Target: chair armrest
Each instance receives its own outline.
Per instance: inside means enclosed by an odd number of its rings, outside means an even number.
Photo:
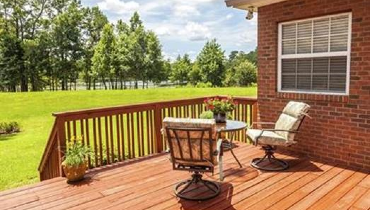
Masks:
[[[258,139],[262,136],[265,131],[280,132],[296,133],[298,133],[298,131],[289,130],[279,129],[262,129],[260,134],[258,134],[260,135],[256,137],[255,145],[259,144],[258,143]]]
[[[256,125],[274,125],[277,123],[273,122],[253,122],[250,127],[251,128],[252,128]]]
[[[275,131],[280,132],[285,132],[294,133],[298,133],[298,131],[290,130],[276,129],[264,129],[261,131],[270,131],[277,132]]]

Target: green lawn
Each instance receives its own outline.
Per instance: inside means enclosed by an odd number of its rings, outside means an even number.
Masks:
[[[20,123],[22,132],[16,135],[4,136],[0,136],[0,190],[7,189],[39,181],[37,168],[45,145],[54,120],[51,114],[57,112],[89,108],[148,102],[175,99],[180,99],[201,96],[216,95],[252,96],[256,95],[256,88],[204,88],[200,89],[192,88],[169,88],[141,90],[93,91],[59,92],[19,93],[0,93],[0,121],[16,121]]]

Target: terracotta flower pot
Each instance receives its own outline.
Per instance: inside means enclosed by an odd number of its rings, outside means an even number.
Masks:
[[[63,170],[65,174],[68,181],[69,182],[74,182],[79,181],[83,179],[87,169],[87,164],[85,163],[78,166],[69,166],[63,165]]]

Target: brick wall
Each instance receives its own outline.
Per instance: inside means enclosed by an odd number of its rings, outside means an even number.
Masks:
[[[292,100],[303,101],[313,106],[310,112],[312,119],[306,119],[298,136],[299,143],[290,148],[291,149],[325,161],[331,161],[341,164],[370,169],[370,0],[290,0],[285,2],[259,8],[258,13],[258,51],[259,67],[258,84],[259,116],[261,121],[276,121],[281,111],[288,101]],[[350,96],[340,96],[277,93],[277,83],[278,23],[286,21],[308,18],[340,13],[351,11],[353,16],[352,23],[352,39],[350,81]]]

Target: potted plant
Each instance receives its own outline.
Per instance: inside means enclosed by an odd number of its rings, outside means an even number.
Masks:
[[[235,107],[237,104],[233,99],[232,97],[223,98],[219,98],[218,97],[214,98],[210,98],[205,100],[204,102],[206,106],[207,109],[213,112],[213,116],[217,124],[218,123],[225,123],[227,119],[227,114],[235,109]]]
[[[66,149],[64,160],[62,163],[62,167],[68,181],[69,182],[74,182],[79,181],[83,179],[87,169],[87,157],[92,154],[90,149],[82,144],[82,139],[78,139],[72,138]]]

